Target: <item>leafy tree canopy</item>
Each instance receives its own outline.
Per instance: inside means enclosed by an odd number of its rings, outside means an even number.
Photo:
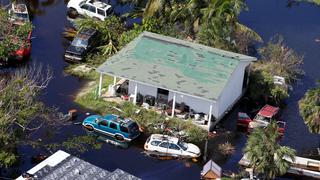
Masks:
[[[15,51],[19,48],[24,46],[28,36],[28,33],[32,30],[32,26],[31,23],[25,23],[21,25],[17,25],[13,22],[11,17],[6,10],[0,8],[0,56],[0,60],[7,60],[11,53]]]
[[[314,88],[308,90],[304,96],[299,102],[299,108],[300,114],[304,120],[310,131],[311,132],[320,134],[320,87],[318,82],[318,86]]]
[[[0,142],[1,146],[0,151],[0,166],[9,166],[16,162],[17,158],[17,153],[15,153],[16,146],[27,142],[27,135],[32,132],[38,129],[44,125],[50,123],[50,122],[54,124],[56,119],[48,116],[51,114],[51,110],[46,107],[39,99],[39,95],[41,95],[43,89],[46,88],[52,76],[50,71],[48,71],[45,75],[40,74],[43,73],[42,68],[38,66],[39,67],[32,67],[21,69],[9,74],[1,74],[0,79]]]

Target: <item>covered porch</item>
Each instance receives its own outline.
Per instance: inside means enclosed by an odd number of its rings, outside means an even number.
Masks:
[[[140,106],[146,109],[155,111],[159,114],[164,114],[171,118],[175,117],[184,120],[191,120],[196,125],[207,131],[212,127],[216,125],[218,121],[217,120],[214,115],[218,110],[217,108],[218,106],[216,101],[211,101],[209,100],[196,98],[186,94],[176,91],[168,90],[160,88],[150,85],[143,84],[139,82],[115,76],[113,76],[113,82],[106,85],[107,89],[103,89],[104,85],[104,74],[100,73],[99,83],[98,90],[98,94],[99,98],[102,98],[107,101],[112,101],[118,103],[124,101],[129,101],[136,105]],[[193,108],[194,105],[202,107],[196,111]],[[149,92],[153,87],[156,91],[155,93]],[[146,87],[150,90],[146,92]]]

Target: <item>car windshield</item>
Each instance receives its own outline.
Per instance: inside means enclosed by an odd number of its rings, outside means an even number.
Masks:
[[[72,42],[72,45],[78,47],[82,47],[86,48],[88,44],[88,42],[89,41],[85,40],[79,38],[75,38]]]
[[[101,117],[97,117],[95,121],[95,123],[99,124],[103,119]]]
[[[22,13],[15,13],[15,16],[20,19],[22,19],[26,21],[28,20],[28,14]]]
[[[258,115],[254,118],[257,120],[268,122],[270,122],[270,119],[260,115]]]
[[[111,14],[112,14],[112,9],[110,8],[106,10],[106,14],[107,16]]]
[[[129,129],[130,133],[134,133],[138,131],[139,129],[139,125],[138,127],[137,123],[134,122],[129,125]]]
[[[185,151],[186,151],[188,147],[187,143],[180,141],[178,141],[178,145]]]

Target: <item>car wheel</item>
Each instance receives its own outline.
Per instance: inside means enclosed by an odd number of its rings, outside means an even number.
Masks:
[[[86,130],[87,129],[89,131],[93,131],[95,129],[90,125],[86,125],[84,126]]]
[[[121,135],[115,135],[115,139],[122,142],[123,140],[124,142],[124,137]]]
[[[100,19],[96,17],[93,17],[94,20],[99,21],[100,21]]]
[[[72,18],[74,18],[78,16],[79,14],[75,8],[69,8],[68,13],[68,15]]]

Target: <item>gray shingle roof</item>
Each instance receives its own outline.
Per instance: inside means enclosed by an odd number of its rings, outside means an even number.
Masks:
[[[113,172],[108,171],[93,165],[74,156],[69,156],[61,162],[54,167],[46,166],[35,173],[34,179],[37,180],[89,180],[87,179],[94,180],[138,180],[140,179],[124,171],[117,169]]]

